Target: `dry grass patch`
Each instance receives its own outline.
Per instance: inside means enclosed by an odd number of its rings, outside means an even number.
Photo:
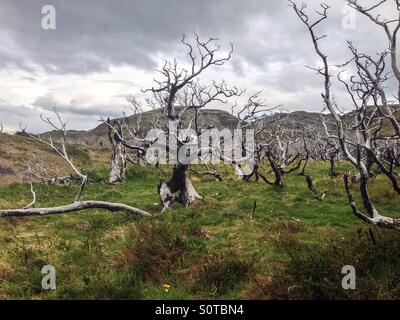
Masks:
[[[187,253],[187,246],[186,241],[187,235],[181,230],[176,230],[169,225],[154,221],[142,221],[137,226],[135,234],[136,241],[126,246],[119,255],[114,263],[114,267],[131,267],[135,269],[141,279],[160,280],[164,278],[165,274],[169,272],[172,267],[176,266],[183,260]]]
[[[237,253],[233,251],[229,251],[225,252],[214,252],[203,256],[197,263],[186,269],[180,271],[179,274],[185,285],[196,291],[200,290],[214,294],[223,294],[232,289],[241,282],[248,280],[248,279],[254,268],[254,263],[251,258],[241,256]]]

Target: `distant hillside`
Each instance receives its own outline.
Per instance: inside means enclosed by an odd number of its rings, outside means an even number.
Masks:
[[[0,184],[21,179],[26,171],[27,164],[32,158],[33,153],[39,156],[47,163],[54,167],[58,167],[61,174],[69,172],[69,169],[62,160],[57,156],[50,149],[25,135],[11,135],[0,133]],[[107,135],[108,126],[102,123],[92,130],[86,131],[69,131],[68,136],[71,153],[81,165],[86,166],[94,161],[101,162],[105,165],[108,161],[110,147]],[[317,113],[302,111],[296,111],[289,113],[277,113],[272,116],[266,116],[264,121],[270,121],[275,118],[279,119],[282,126],[295,134],[303,131],[310,132],[320,131],[322,134],[324,130],[321,119],[321,114]],[[213,109],[205,109],[200,111],[198,121],[200,125],[209,125],[219,129],[226,128],[232,129],[236,128],[238,121],[236,117],[225,111]],[[152,127],[152,123],[158,121],[160,125],[166,125],[166,120],[162,116],[160,110],[151,110],[141,114],[140,127],[141,125],[141,135],[145,136],[146,132]],[[353,111],[343,116],[344,120],[350,125],[353,120]],[[384,124],[384,129],[386,133],[390,133],[392,129],[391,125],[385,119]],[[56,142],[57,140],[57,133],[53,132],[42,133],[44,137],[50,133]],[[138,115],[128,117],[128,120],[132,123],[136,123]],[[400,107],[395,107],[396,114],[400,115]],[[189,112],[185,117],[191,117],[193,114]],[[326,120],[330,118],[330,115],[325,115]]]
[[[69,131],[68,134],[69,143],[90,146],[96,148],[103,148],[109,145],[107,134],[108,128],[106,124],[101,123],[100,125],[93,129],[88,131]],[[226,128],[232,129],[236,128],[238,121],[236,117],[225,111],[213,109],[203,109],[205,110],[200,110],[198,119],[199,125],[206,124],[219,129]],[[167,120],[162,115],[160,109],[143,112],[140,116],[140,133],[143,138],[152,127],[152,123],[157,121],[161,127],[162,126],[167,124]],[[138,115],[135,115],[128,117],[128,121],[132,124],[136,124]],[[183,118],[188,118],[192,116],[194,111],[188,111]],[[48,132],[44,134],[50,134],[57,136],[56,132]],[[113,119],[117,121],[121,119]]]
[[[204,124],[211,125],[220,129],[223,128],[235,128],[239,120],[236,117],[225,111],[214,109],[203,109],[199,111],[198,120],[200,124]],[[146,111],[139,115],[135,115],[128,117],[128,121],[134,124],[139,116],[141,120],[141,131],[146,132],[150,129],[152,122],[158,121],[161,126],[167,124],[167,120],[163,116],[161,110],[157,108],[157,110]],[[91,131],[96,132],[105,132],[107,129],[107,125],[102,124]],[[194,116],[194,110],[189,110],[183,116],[183,121]]]
[[[387,135],[391,135],[395,134],[395,131],[392,125],[388,119],[384,119],[382,125],[382,133],[386,134]],[[394,112],[395,117],[400,121],[400,105],[392,105],[391,107],[393,112]],[[344,115],[345,121],[346,119],[348,123],[352,122],[356,113],[356,111],[354,110]],[[371,114],[374,109],[373,107],[367,107],[369,108],[368,113]]]
[[[295,111],[290,113],[279,113],[273,116],[278,117],[282,126],[285,128],[290,129],[296,131],[301,131],[311,129],[323,130],[321,118],[321,114],[312,112],[300,111]]]
[[[26,174],[29,162],[32,162],[34,156],[40,157],[49,172],[57,172],[61,175],[66,175],[72,172],[70,168],[55,152],[45,145],[26,136],[5,134],[0,132],[0,185],[23,179]],[[97,152],[90,148],[82,146],[68,145],[68,153],[75,163],[84,168],[90,168],[94,162],[103,162],[108,160],[108,153]]]
[[[290,113],[277,113],[272,116],[266,116],[265,121],[270,121],[275,118],[280,119],[280,122],[284,128],[297,132],[305,130],[318,130],[322,132],[323,128],[320,113],[301,111],[295,111]],[[81,145],[96,149],[109,147],[109,143],[107,135],[108,128],[106,124],[102,123],[92,130],[84,131],[78,131],[72,130],[68,132],[68,143]],[[226,111],[215,109],[202,109],[199,113],[198,120],[199,126],[208,125],[220,129],[226,128],[231,129],[236,129],[238,122],[238,118]],[[139,115],[133,115],[128,118],[128,122],[133,125],[137,123],[138,116],[140,119],[140,134],[143,138],[152,127],[153,123],[157,122],[159,126],[163,126],[167,124],[167,120],[162,116],[160,108],[156,110],[146,111]],[[194,111],[188,111],[183,117],[184,121],[193,116]],[[42,135],[50,134],[57,139],[57,132],[47,132]]]
[[[56,164],[63,172],[63,165],[58,157],[43,146],[38,144],[27,137],[14,135],[9,135],[4,133],[0,133],[0,184],[4,184],[13,181],[22,179],[27,168],[28,164],[34,154],[38,155],[39,154],[46,162]]]

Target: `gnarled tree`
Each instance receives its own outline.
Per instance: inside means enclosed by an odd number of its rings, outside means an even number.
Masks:
[[[123,211],[143,216],[151,216],[151,214],[143,210],[124,204],[93,200],[82,201],[81,199],[88,180],[87,175],[84,174],[73,162],[67,151],[67,122],[64,122],[58,112],[55,109],[55,113],[58,121],[54,122],[51,118],[41,116],[42,120],[53,128],[61,138],[59,142],[54,142],[50,133],[47,140],[40,136],[29,134],[31,138],[46,145],[64,160],[70,167],[76,176],[79,177],[80,182],[80,186],[73,203],[56,207],[42,208],[35,208],[36,200],[36,194],[33,189],[33,184],[31,184],[31,191],[33,198],[32,202],[24,208],[20,209],[0,209],[0,217],[8,217],[15,216],[19,217],[30,216],[39,216],[55,214],[60,214],[79,211],[89,209],[104,209],[112,212],[119,211]]]
[[[180,66],[176,60],[165,63],[159,72],[161,78],[155,80],[156,86],[144,91],[152,93],[151,104],[161,109],[163,118],[172,125],[162,129],[167,138],[166,150],[169,156],[168,160],[172,167],[172,177],[166,182],[161,181],[158,190],[161,201],[166,209],[172,201],[177,201],[185,205],[189,205],[201,198],[195,189],[188,176],[188,169],[191,163],[187,159],[187,149],[191,144],[198,145],[198,140],[196,136],[202,128],[196,128],[196,116],[198,111],[211,103],[227,103],[228,98],[240,95],[241,91],[235,88],[229,88],[224,81],[219,83],[213,82],[208,85],[201,84],[198,78],[211,68],[221,66],[230,60],[233,50],[232,44],[229,52],[225,55],[221,55],[220,47],[217,43],[217,39],[211,38],[206,41],[202,41],[197,34],[194,34],[194,42],[188,42],[183,36],[182,43],[187,49],[189,67],[185,68]],[[198,157],[197,153],[193,155],[193,159]],[[187,117],[190,113],[195,115]]]
[[[124,135],[121,124],[118,120],[115,120],[113,125],[108,117],[107,121],[108,129],[108,136],[112,149],[109,177],[107,179],[107,183],[114,184],[118,182],[122,182],[125,178],[126,167],[127,157],[127,152],[126,148],[121,141],[124,141]]]
[[[372,164],[376,164],[379,168],[390,180],[395,191],[399,192],[398,183],[398,175],[395,171],[394,163],[385,156],[393,141],[397,142],[400,137],[398,122],[394,115],[393,107],[388,101],[387,89],[384,85],[389,78],[389,71],[386,65],[386,56],[390,55],[391,71],[399,83],[400,89],[400,74],[396,58],[397,58],[396,44],[398,31],[400,27],[400,10],[399,1],[394,1],[395,7],[393,12],[397,12],[398,19],[390,20],[385,20],[380,16],[374,16],[372,11],[388,1],[384,0],[366,9],[357,0],[348,1],[349,6],[366,16],[384,29],[389,41],[389,52],[378,53],[376,57],[361,53],[349,42],[348,47],[352,56],[351,60],[342,66],[353,66],[355,70],[355,75],[346,80],[339,74],[338,79],[345,87],[353,103],[354,109],[352,122],[345,121],[340,112],[332,96],[331,72],[327,55],[321,50],[319,41],[327,36],[318,36],[315,29],[328,18],[329,6],[321,4],[321,11],[317,12],[318,18],[312,22],[306,12],[307,5],[298,5],[290,0],[291,5],[295,12],[308,29],[316,52],[322,62],[322,66],[313,69],[324,78],[324,91],[322,95],[325,107],[333,117],[334,123],[330,126],[324,123],[328,138],[337,141],[344,156],[357,170],[360,182],[360,192],[366,213],[361,212],[357,207],[351,188],[348,175],[344,177],[344,184],[353,213],[362,220],[382,227],[400,229],[400,220],[381,215],[372,202],[369,192],[369,184],[373,176],[371,172]],[[393,131],[389,133],[384,130],[383,123],[389,123]],[[394,95],[398,104],[400,96],[399,92]]]

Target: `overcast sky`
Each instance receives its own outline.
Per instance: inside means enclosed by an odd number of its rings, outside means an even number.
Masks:
[[[17,130],[20,123],[26,125],[29,131],[37,132],[46,129],[40,122],[39,115],[43,112],[48,113],[55,105],[69,122],[72,129],[90,129],[97,125],[100,117],[108,116],[115,117],[120,116],[127,106],[126,97],[132,95],[140,97],[140,89],[152,87],[152,79],[157,75],[155,71],[165,59],[177,57],[179,61],[185,61],[185,49],[180,42],[182,35],[196,31],[204,39],[212,36],[219,38],[223,48],[229,48],[229,43],[233,41],[235,48],[233,58],[226,66],[206,72],[204,81],[223,78],[230,84],[247,89],[249,93],[260,90],[271,105],[282,104],[289,110],[321,111],[322,107],[321,97],[322,85],[321,79],[305,66],[316,66],[319,62],[313,50],[308,33],[285,0],[144,0],[56,0],[0,0],[0,122],[10,131]],[[329,35],[322,43],[322,47],[328,54],[332,65],[342,63],[349,57],[345,40],[351,40],[362,50],[371,52],[387,50],[387,44],[381,30],[362,16],[355,15],[355,29],[345,23],[349,13],[344,8],[345,0],[326,1],[331,7],[329,20],[322,27],[320,33]],[[56,10],[56,30],[42,30],[43,5],[53,5]],[[334,91],[343,108],[349,108],[342,88],[335,84]],[[305,2],[313,9],[320,2],[313,0]]]

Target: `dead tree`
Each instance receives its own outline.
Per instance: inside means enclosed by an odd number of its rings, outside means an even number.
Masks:
[[[124,136],[122,128],[120,122],[116,120],[112,126],[111,122],[109,118],[107,119],[108,131],[108,136],[112,149],[110,168],[110,172],[107,181],[110,184],[114,184],[118,182],[122,182],[125,178],[127,155],[126,147],[122,143]],[[116,132],[111,128],[116,127]],[[121,137],[122,139],[118,138]]]
[[[330,164],[329,173],[329,177],[334,177],[338,175],[336,171],[336,161],[337,159],[340,155],[340,147],[337,141],[332,140],[328,138],[327,140],[326,138],[326,146],[325,151]]]
[[[0,217],[8,217],[15,216],[19,217],[30,216],[38,216],[54,214],[60,214],[74,212],[89,209],[104,209],[112,212],[119,211],[123,211],[143,216],[151,216],[151,214],[143,210],[124,204],[115,203],[93,200],[81,201],[84,189],[88,180],[86,175],[81,172],[78,167],[74,164],[67,151],[67,122],[62,121],[60,114],[55,110],[54,110],[58,123],[53,121],[51,118],[41,116],[41,119],[55,130],[61,138],[58,143],[54,142],[50,134],[49,133],[48,140],[46,140],[40,136],[29,134],[31,138],[44,144],[47,146],[63,159],[71,168],[80,181],[80,186],[74,201],[73,203],[61,206],[46,208],[35,208],[36,198],[36,194],[33,189],[33,185],[31,183],[31,191],[33,199],[29,205],[22,209],[0,209]]]
[[[300,173],[298,174],[301,176],[306,176],[306,169],[310,159],[311,158],[315,158],[315,156],[313,157],[312,152],[314,151],[310,146],[311,143],[309,142],[305,132],[305,129],[303,129],[302,136],[302,143],[304,151],[304,162],[303,167]]]
[[[201,177],[209,175],[214,177],[216,181],[223,181],[223,177],[221,175],[217,170],[213,168],[206,162],[203,163],[205,164],[203,164],[206,170],[207,171],[201,171],[191,168],[190,170],[199,176],[201,176]]]
[[[223,177],[209,162],[208,156],[203,157],[200,151],[199,160],[205,170],[206,171],[200,171],[190,167],[190,170],[199,176],[205,176],[209,175],[214,177],[216,181],[223,181]],[[199,117],[199,112],[202,110],[198,108],[193,108],[193,115],[188,117],[189,122],[193,120],[193,128],[197,135],[201,134],[202,130],[206,129],[210,130],[214,128],[212,125],[208,124],[204,120],[200,122]]]
[[[327,191],[322,192],[318,189],[314,183],[314,182],[311,176],[309,175],[304,175],[306,179],[307,185],[310,191],[312,191],[316,196],[318,200],[322,201],[325,197],[327,193]]]
[[[26,175],[32,179],[45,182],[49,184],[65,184],[74,181],[79,181],[79,177],[73,174],[67,175],[60,175],[58,168],[48,168],[42,159],[38,156],[34,154],[31,161],[27,165]]]
[[[182,43],[187,49],[190,67],[186,69],[179,66],[177,61],[166,62],[160,71],[161,79],[155,80],[156,86],[143,92],[152,92],[151,103],[161,109],[163,117],[176,128],[176,132],[169,132],[169,127],[163,130],[167,137],[167,141],[173,140],[177,141],[176,145],[167,144],[166,148],[168,152],[177,161],[172,166],[172,177],[166,182],[161,181],[158,190],[164,208],[168,207],[172,201],[178,201],[185,205],[189,205],[201,198],[195,189],[188,176],[189,163],[182,161],[179,155],[185,154],[184,150],[191,144],[196,143],[195,137],[186,137],[179,139],[184,130],[193,129],[194,117],[184,122],[184,116],[192,110],[196,112],[213,102],[226,103],[228,98],[239,95],[241,91],[235,88],[228,88],[225,82],[218,83],[214,82],[207,86],[200,84],[199,77],[208,69],[223,65],[230,60],[233,50],[233,44],[226,56],[219,56],[220,48],[213,37],[205,41],[200,40],[199,36],[194,33],[194,43],[188,42],[183,36]]]
[[[40,116],[43,122],[47,124],[59,134],[61,138],[58,145],[54,143],[50,133],[48,137],[48,140],[44,140],[41,136],[37,136],[27,133],[29,137],[40,142],[44,144],[54,151],[58,155],[68,164],[80,181],[80,187],[78,192],[75,198],[75,202],[79,202],[81,198],[88,179],[86,175],[81,172],[75,165],[72,160],[69,156],[67,150],[67,128],[66,130],[67,122],[62,121],[60,114],[54,108],[54,112],[58,120],[58,124],[48,117]]]
[[[254,130],[255,140],[254,164],[253,169],[250,173],[242,176],[243,180],[248,181],[254,176],[257,182],[261,178],[265,183],[279,187],[283,187],[282,177],[299,169],[303,160],[305,160],[298,151],[296,145],[299,141],[291,131],[290,125],[285,129],[281,123],[283,119],[290,121],[289,115],[276,114],[275,112],[281,109],[282,105],[273,106],[271,107],[267,105],[265,99],[261,98],[261,91],[250,97],[245,105],[239,107],[234,105],[232,112],[236,109],[236,115],[239,120],[237,125],[239,129],[245,129],[250,128]],[[262,164],[266,159],[271,169],[266,175],[261,172]],[[272,181],[267,175],[271,173],[275,176]],[[297,164],[293,167],[289,168],[292,164]]]
[[[309,190],[313,192],[318,200],[322,201],[326,197],[327,191],[322,192],[318,189],[313,180],[312,176],[306,173],[306,169],[309,161],[317,160],[321,153],[321,143],[319,140],[319,133],[314,128],[310,128],[308,133],[303,127],[302,138],[302,143],[299,144],[304,148],[303,154],[304,164],[302,169],[298,176],[304,176]]]
[[[389,51],[391,70],[398,83],[398,90],[395,96],[398,103],[400,100],[400,67],[398,61],[397,38],[400,28],[400,0],[392,0],[392,6],[393,12],[396,18],[392,19],[386,19],[378,14],[374,14],[373,11],[389,1],[385,0],[381,0],[376,4],[370,7],[363,7],[358,0],[347,0],[348,5],[363,15],[367,17],[378,26],[382,28],[387,39]],[[398,136],[400,136],[400,126],[398,121],[394,115],[392,108],[389,105],[383,88],[381,87],[377,88],[381,99],[381,104],[379,105],[379,109],[383,117],[389,119]]]
[[[246,103],[242,106],[234,105],[232,108],[232,114],[235,114],[238,119],[237,129],[241,130],[250,129],[254,130],[255,145],[254,164],[253,169],[250,173],[245,175],[240,165],[236,166],[237,175],[245,181],[249,181],[254,176],[257,182],[260,177],[268,184],[273,184],[260,171],[260,167],[263,156],[263,146],[262,144],[265,133],[275,121],[273,114],[274,111],[282,107],[282,105],[272,106],[273,107],[268,106],[265,99],[261,97],[262,92],[257,92],[249,97]],[[238,141],[238,143],[243,145],[243,141]]]
[[[260,175],[263,180],[267,183],[279,187],[283,187],[283,176],[299,170],[303,161],[306,159],[302,151],[298,149],[299,139],[290,128],[290,124],[286,129],[281,123],[283,119],[291,115],[286,115],[280,118],[275,117],[269,127],[262,136],[262,142],[260,151],[264,158],[266,158],[271,169],[269,173],[272,173],[274,177],[274,181],[269,181],[266,175]]]
[[[115,212],[122,211],[141,216],[150,217],[151,214],[143,210],[136,208],[130,206],[125,204],[115,203],[100,201],[90,200],[92,201],[81,201],[66,205],[54,207],[44,208],[34,208],[28,206],[22,209],[0,209],[0,217],[17,217],[36,216],[40,216],[58,214],[63,214],[85,210],[92,209],[103,209],[111,212]]]
[[[125,112],[122,118],[111,121],[109,119],[105,120],[101,120],[108,130],[108,137],[113,148],[111,158],[110,172],[108,180],[110,184],[123,181],[125,177],[127,162],[138,165],[142,162],[146,165],[146,158],[145,156],[148,148],[158,141],[158,137],[156,136],[149,139],[143,136],[144,134],[141,129],[141,122],[143,111],[141,106],[135,98],[131,97],[127,99],[131,104],[132,115],[128,116]],[[156,121],[152,121],[151,128],[158,127],[158,122],[156,118]]]
[[[124,111],[123,113],[123,117],[112,121],[108,118],[107,120],[101,120],[108,130],[108,136],[112,149],[109,175],[106,183],[113,184],[124,181],[126,172],[127,162],[129,162],[135,165],[139,164],[141,160],[145,161],[145,155],[146,149],[155,141],[148,141],[142,136],[141,127],[141,123],[143,111],[140,103],[133,97],[129,97],[128,100],[132,114],[128,116]]]
[[[352,192],[348,175],[343,178],[349,202],[354,214],[362,220],[382,227],[400,229],[400,220],[380,215],[373,204],[369,194],[369,184],[371,180],[371,164],[375,163],[390,180],[394,188],[398,193],[398,181],[393,166],[383,161],[382,150],[386,148],[382,141],[390,141],[399,138],[398,124],[396,119],[392,116],[393,112],[387,100],[384,84],[388,77],[385,60],[386,52],[378,54],[376,58],[358,52],[349,41],[349,49],[353,58],[343,66],[353,64],[356,70],[356,75],[344,80],[339,73],[338,80],[345,86],[352,100],[355,110],[352,124],[344,121],[330,91],[332,87],[330,68],[327,55],[320,49],[319,41],[325,37],[316,35],[316,27],[328,18],[328,6],[322,3],[316,22],[311,22],[306,12],[307,5],[303,4],[299,7],[295,2],[290,1],[292,7],[299,18],[306,25],[312,40],[316,52],[322,62],[322,67],[313,68],[324,80],[324,91],[322,95],[325,107],[333,117],[334,123],[330,127],[324,122],[326,134],[331,139],[337,140],[344,156],[356,169],[360,177],[360,192],[366,213],[362,213],[357,207]],[[365,15],[384,28],[389,39],[392,71],[400,81],[396,59],[396,37],[400,22],[396,20],[397,24],[392,34],[389,28],[389,24],[395,21],[383,21],[378,17],[374,17],[371,11],[387,1],[383,0],[375,6],[365,9],[359,5],[357,1],[348,1],[349,5]],[[387,136],[382,130],[382,124],[384,120],[389,120],[396,134]],[[399,1],[396,1],[396,10],[400,13]],[[373,101],[372,107],[369,101]]]
[[[336,171],[336,162],[343,159],[341,152],[340,146],[337,140],[328,138],[325,134],[320,132],[319,128],[313,128],[314,131],[309,138],[307,143],[311,144],[311,148],[308,147],[311,153],[310,158],[316,160],[320,160],[324,162],[329,162],[329,176],[334,177],[338,175]],[[325,122],[325,115],[321,115],[321,122]]]

